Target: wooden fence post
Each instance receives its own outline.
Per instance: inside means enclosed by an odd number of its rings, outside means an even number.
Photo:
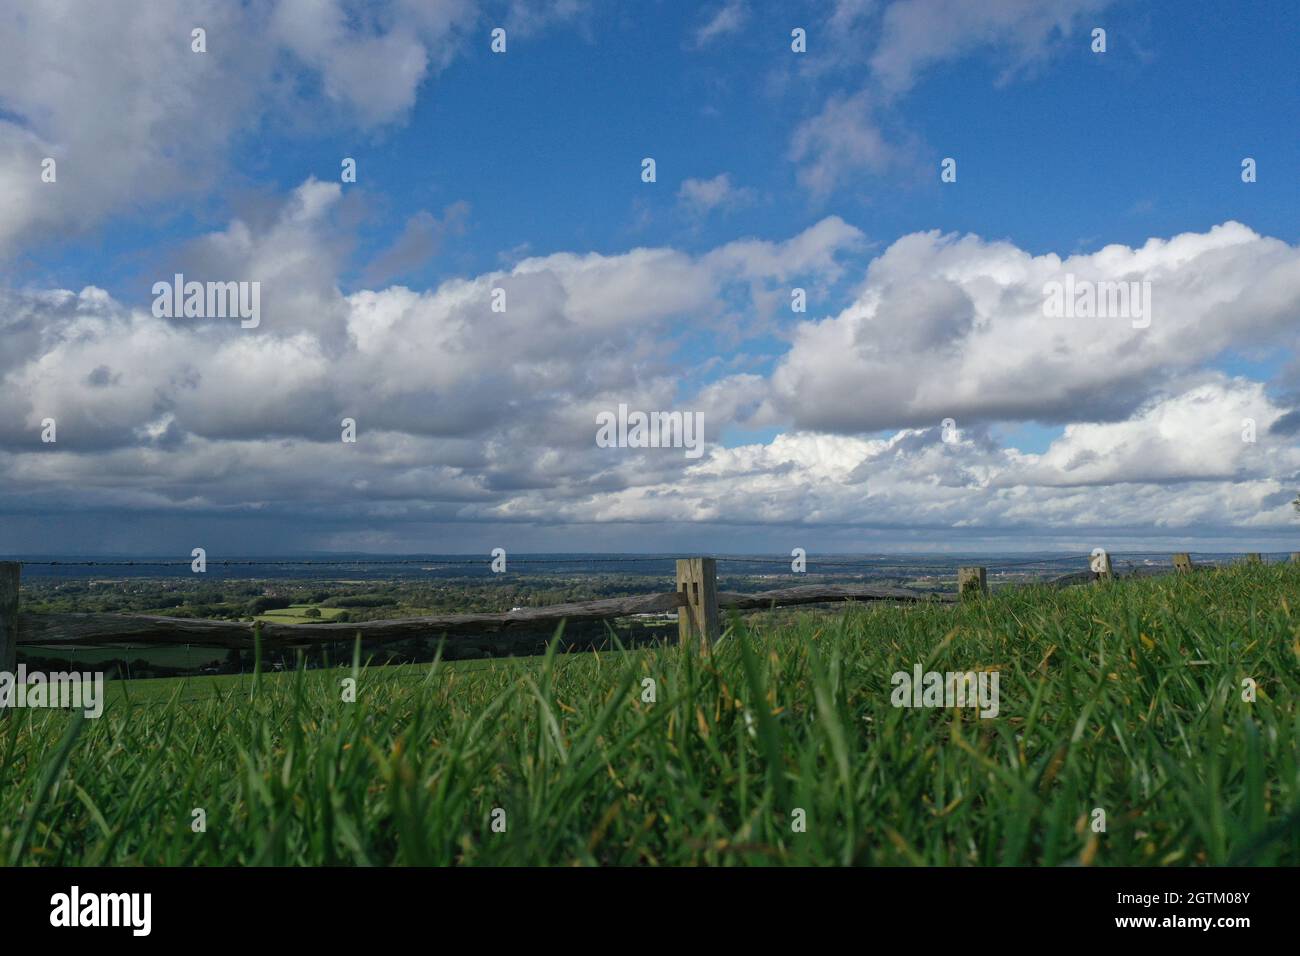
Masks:
[[[1300,563],[1300,552],[1292,552],[1290,555],[1290,563]]]
[[[1262,564],[1262,557],[1260,553],[1247,553],[1245,559],[1247,564]]]
[[[0,671],[16,675],[16,652],[18,637],[18,601],[21,565],[16,562],[0,562]],[[0,707],[0,718],[8,712],[8,707]]]
[[[706,650],[720,635],[716,574],[716,560],[712,558],[677,559],[676,565],[677,591],[685,596],[685,604],[678,609],[679,639],[682,644],[697,643]]]
[[[1114,580],[1114,574],[1112,560],[1110,554],[1103,550],[1100,554],[1096,556],[1095,560],[1099,569],[1092,572],[1095,574],[1094,582],[1105,582]]]
[[[958,595],[962,601],[987,596],[988,592],[986,576],[986,568],[981,566],[958,567]]]
[[[1173,565],[1176,572],[1181,574],[1192,572],[1193,567],[1189,553],[1177,553],[1173,555]]]

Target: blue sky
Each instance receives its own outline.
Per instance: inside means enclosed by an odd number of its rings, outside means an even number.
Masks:
[[[0,471],[41,491],[9,497],[15,546],[32,546],[57,494],[105,528],[136,527],[141,549],[178,546],[240,515],[253,525],[251,548],[297,547],[472,548],[504,536],[555,551],[640,542],[651,524],[663,548],[711,529],[782,549],[792,530],[843,548],[932,523],[978,546],[1015,531],[1031,547],[1088,543],[1100,524],[1134,540],[1280,540],[1290,534],[1285,496],[1298,469],[1288,418],[1299,391],[1294,363],[1300,95],[1294,5],[1185,2],[874,0],[613,3],[265,3],[160,5],[119,25],[31,11],[7,32],[27,58],[0,75],[0,194],[11,198],[11,229],[0,237],[0,284],[30,347],[0,367],[20,413],[0,439]],[[152,283],[181,268],[210,279],[265,278],[273,319],[253,337],[206,326],[174,367],[135,367],[102,326],[150,309]],[[1153,336],[1085,346],[1011,332],[1001,310],[1030,305],[1053,261],[1074,256],[1079,275],[1151,279],[1163,304]],[[337,488],[295,496],[293,471],[277,463],[250,489],[191,474],[196,463],[230,456],[328,462],[326,417],[366,401],[364,422],[382,422],[358,487],[384,490],[375,501]],[[577,414],[620,402],[703,409],[717,457],[691,471],[662,455],[600,458]],[[494,330],[457,290],[515,283],[536,313]],[[1240,449],[1174,433],[1196,422],[1198,406],[1224,409],[1212,430],[1229,442],[1250,410],[1273,445]],[[69,420],[67,457],[59,467],[32,439],[46,415]],[[975,508],[905,494],[929,483],[984,496]],[[1115,497],[1114,519],[1073,518],[1092,487]],[[858,514],[852,474],[868,474],[881,508]],[[28,170],[44,154],[59,157],[59,184],[39,184]],[[931,461],[947,413],[965,436]],[[84,362],[110,384],[86,405]],[[448,349],[421,366],[400,356],[434,342]],[[207,27],[207,54],[186,50],[190,27]],[[371,361],[365,343],[383,332],[390,362]],[[71,313],[48,298],[60,288],[83,296]],[[807,314],[789,311],[791,288],[809,289]],[[237,398],[247,387],[268,390],[267,409]],[[358,182],[339,183],[341,158],[357,159]],[[424,58],[424,70],[402,72],[396,50]],[[808,53],[790,51],[791,28],[808,30]],[[506,54],[489,51],[491,28],[508,31]],[[957,159],[957,183],[939,182],[944,157]],[[167,475],[156,492],[139,484],[150,467]],[[1259,180],[1242,183],[1240,162],[1255,158]],[[657,182],[641,182],[642,158],[655,158]],[[1106,29],[1106,52],[1090,50],[1092,28]],[[801,504],[808,485],[842,486]],[[255,384],[230,379],[264,361]],[[401,458],[410,441],[426,464]],[[931,394],[947,377],[952,401]]]

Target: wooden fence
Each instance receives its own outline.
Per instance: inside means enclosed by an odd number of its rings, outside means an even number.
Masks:
[[[566,622],[585,622],[652,613],[677,612],[680,642],[708,645],[720,636],[720,611],[774,608],[841,601],[952,602],[988,594],[986,567],[957,568],[957,594],[924,592],[900,587],[869,585],[805,585],[747,594],[717,591],[716,558],[701,557],[676,560],[676,589],[669,592],[521,609],[505,613],[456,614],[354,623],[276,624],[124,614],[59,613],[23,614],[18,606],[21,564],[0,561],[0,671],[14,671],[18,645],[91,646],[101,645],[200,646],[245,650],[254,647],[254,627],[259,629],[263,648],[291,648],[354,639],[358,634],[366,641],[382,642],[449,633],[472,634],[533,630]],[[1103,554],[1088,569],[1046,582],[1061,585],[1112,578],[1110,558]],[[1180,574],[1194,570],[1189,554],[1173,555],[1173,569]],[[1260,562],[1260,554],[1249,554],[1247,562]],[[1300,553],[1292,553],[1291,562],[1300,562]]]
[[[720,610],[762,609],[829,602],[881,600],[955,602],[956,595],[930,594],[906,588],[869,585],[806,585],[748,594],[717,592],[715,558],[694,558],[677,560],[677,590],[668,592],[520,609],[505,613],[446,614],[424,617],[352,623],[317,623],[287,624],[180,618],[132,614],[60,613],[37,614],[21,613],[17,605],[19,564],[0,562],[0,660],[12,665],[17,645],[88,646],[111,644],[154,646],[199,646],[240,649],[253,648],[253,628],[259,628],[264,648],[297,647],[349,640],[360,634],[363,640],[381,642],[447,633],[470,634],[532,630],[559,624],[611,619],[640,614],[678,612],[680,640],[709,642],[718,638]]]

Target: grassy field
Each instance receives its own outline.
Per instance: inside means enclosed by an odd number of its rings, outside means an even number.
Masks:
[[[1069,589],[1013,588],[966,607],[854,607],[765,627],[734,624],[709,657],[672,647],[619,653],[117,684],[101,720],[85,720],[52,711],[15,711],[0,727],[0,862],[24,864],[1014,864],[1151,865],[1300,863],[1300,616],[1300,568],[1267,565]],[[972,710],[894,707],[891,676],[919,664],[927,671],[997,670],[1000,713],[984,720]],[[341,681],[357,678],[356,703],[342,701]],[[206,833],[191,830],[194,809],[206,813]],[[1242,700],[1245,679],[1255,683],[1255,701]],[[1105,812],[1105,832],[1093,831],[1098,809]]]
[[[287,608],[270,610],[263,614],[255,616],[253,620],[284,624],[321,623],[330,621],[344,613],[344,609],[340,608],[319,607],[315,605],[305,604],[296,604]],[[314,615],[306,614],[310,609],[319,612]]]

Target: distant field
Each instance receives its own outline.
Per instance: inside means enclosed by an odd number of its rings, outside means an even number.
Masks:
[[[333,620],[344,613],[344,608],[334,608],[305,604],[296,604],[287,608],[270,610],[263,614],[256,616],[254,620],[274,623],[293,624],[327,621]],[[307,615],[307,610],[314,610],[319,613],[315,615]]]
[[[795,616],[749,632],[734,625],[708,657],[673,647],[622,652],[239,676],[114,682],[104,718],[80,721],[62,712],[19,710],[0,729],[0,861],[27,864],[750,864],[1151,865],[1300,864],[1300,568],[1264,565],[1065,589],[1011,588],[966,606],[863,607]],[[993,670],[1000,678],[999,714],[983,720],[971,709],[894,707],[894,673]],[[190,829],[195,807],[206,811],[206,833]],[[356,676],[357,702],[343,701],[344,680]]]

